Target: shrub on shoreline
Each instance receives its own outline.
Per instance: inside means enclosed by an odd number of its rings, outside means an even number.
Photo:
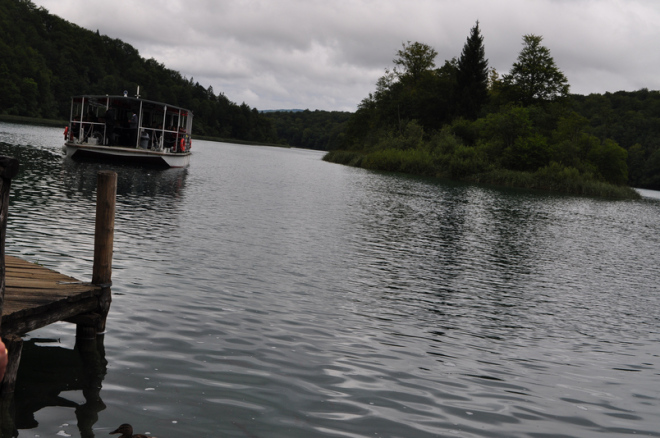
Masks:
[[[568,194],[619,199],[637,199],[641,197],[633,188],[623,185],[617,185],[598,180],[590,173],[582,174],[577,168],[563,166],[555,162],[533,172],[512,170],[488,166],[485,160],[478,149],[464,146],[455,148],[454,153],[434,155],[427,150],[408,149],[410,150],[388,149],[365,152],[336,150],[328,153],[323,157],[325,161],[373,170],[397,172],[446,178],[470,182],[512,187],[542,190]]]

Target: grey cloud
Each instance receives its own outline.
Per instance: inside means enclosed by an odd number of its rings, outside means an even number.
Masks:
[[[489,0],[282,0],[275,1],[259,0],[168,0],[155,4],[146,1],[34,0],[37,4],[74,23],[132,44],[147,58],[152,57],[167,66],[236,101],[261,109],[292,108],[355,110],[358,103],[374,89],[377,78],[391,65],[396,52],[404,41],[419,41],[433,46],[439,53],[437,64],[459,55],[471,27],[479,19],[490,65],[501,74],[507,73],[521,49],[522,34],[533,33],[543,36],[558,65],[566,74],[574,92],[583,94],[645,87],[660,89],[660,59],[654,55],[660,31],[656,25],[660,20],[660,3],[653,0],[511,0],[496,2]]]

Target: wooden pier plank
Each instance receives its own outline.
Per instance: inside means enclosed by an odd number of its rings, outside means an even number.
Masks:
[[[1,332],[3,336],[14,334],[22,334],[58,321],[64,320],[86,312],[91,312],[97,309],[102,291],[101,287],[86,283],[36,264],[11,256],[5,256],[6,273],[5,284],[5,299],[3,309]]]

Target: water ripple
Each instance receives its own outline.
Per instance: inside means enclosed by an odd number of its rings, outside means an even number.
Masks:
[[[107,369],[100,395],[106,408],[98,414],[97,429],[126,422],[149,426],[154,435],[282,437],[300,436],[477,437],[610,436],[658,436],[660,371],[658,367],[660,306],[658,300],[660,205],[657,201],[616,202],[474,186],[364,171],[322,162],[317,152],[199,142],[189,170],[157,171],[118,166],[118,188],[112,305],[105,342]],[[13,184],[6,251],[85,280],[91,275],[96,172],[105,166],[64,160],[58,153],[62,130],[0,124],[0,153],[19,157],[22,169]],[[72,349],[75,327],[57,324],[29,336],[55,339]],[[54,413],[41,415],[33,433],[45,436],[63,420]]]

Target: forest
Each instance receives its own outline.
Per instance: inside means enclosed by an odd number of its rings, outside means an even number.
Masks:
[[[134,95],[139,84],[142,98],[165,102],[192,109],[195,116],[194,134],[202,136],[258,142],[277,142],[278,138],[273,124],[256,109],[234,103],[221,93],[216,94],[210,86],[206,88],[193,80],[183,77],[179,72],[169,69],[154,59],[144,59],[134,47],[122,41],[79,27],[52,14],[28,0],[0,0],[0,78],[0,114],[47,119],[68,120],[71,96],[85,94],[122,94],[125,89]]]
[[[263,114],[274,124],[280,143],[295,147],[320,150],[330,150],[339,148],[343,145],[345,127],[352,114],[348,112],[330,111],[313,111],[305,110],[303,111],[271,111]]]
[[[584,130],[600,138],[611,138],[628,151],[628,182],[629,186],[660,190],[660,92],[643,89],[632,92],[620,91],[612,93],[594,94],[586,96],[572,95],[570,105],[573,110],[589,121]]]

